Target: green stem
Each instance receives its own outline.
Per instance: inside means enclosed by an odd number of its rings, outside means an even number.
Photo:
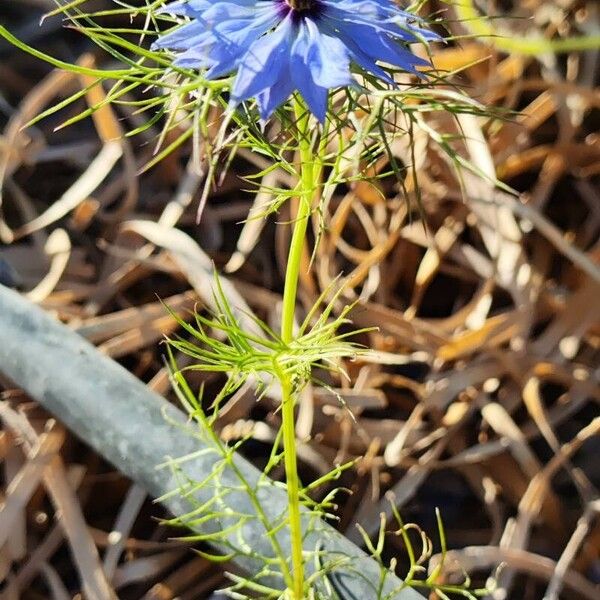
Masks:
[[[293,329],[299,276],[304,243],[311,210],[312,198],[314,190],[314,160],[310,138],[309,119],[308,112],[299,100],[294,100],[294,106],[297,123],[301,164],[301,175],[298,187],[299,206],[294,225],[287,263],[283,299],[281,333],[282,341],[289,345],[293,340],[294,333]],[[303,541],[300,506],[300,483],[298,478],[294,411],[295,397],[292,380],[282,371],[280,377],[282,393],[282,420],[285,468],[287,485],[293,584],[293,600],[302,600],[304,596],[304,574]]]
[[[304,600],[304,574],[303,541],[300,505],[300,485],[297,470],[294,407],[294,396],[291,382],[288,377],[283,376],[280,381],[282,390],[282,410],[283,430],[284,460],[288,498],[288,512],[291,546],[293,593],[294,600]]]
[[[307,111],[299,101],[295,101],[295,109],[299,139],[301,166],[301,178],[297,188],[299,199],[299,205],[289,250],[284,287],[281,332],[282,340],[286,343],[290,343],[293,339],[293,330],[297,290],[302,253],[311,209],[314,180],[314,160],[310,138],[309,121],[309,116]]]

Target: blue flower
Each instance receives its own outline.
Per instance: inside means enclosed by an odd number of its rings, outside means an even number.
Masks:
[[[233,105],[255,97],[261,118],[266,119],[297,89],[312,112],[322,123],[326,117],[328,89],[355,84],[352,69],[361,69],[393,85],[392,77],[377,63],[380,61],[418,75],[417,67],[428,65],[427,61],[412,54],[406,45],[411,42],[438,40],[439,36],[425,29],[415,16],[398,8],[392,0],[189,0],[174,2],[163,7],[162,12],[189,18],[187,23],[160,38],[154,45],[155,49],[168,48],[179,52],[174,62],[176,66],[204,70],[208,80],[236,73],[231,90],[231,101]]]

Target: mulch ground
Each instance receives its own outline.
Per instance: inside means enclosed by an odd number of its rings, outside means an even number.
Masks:
[[[454,121],[437,112],[423,117],[435,131],[466,137],[455,148],[484,172],[490,169],[521,195],[514,197],[471,175],[462,181],[425,131],[416,131],[414,156],[402,142],[392,149],[399,161],[418,163],[421,212],[409,177],[401,187],[391,178],[339,187],[328,204],[312,271],[301,278],[301,311],[342,272],[349,278],[347,300],[358,302],[351,315],[356,326],[378,328],[359,340],[378,353],[348,364],[349,380],[329,375],[330,390],[312,386],[301,397],[298,426],[302,477],[318,477],[338,462],[363,457],[339,482],[353,492],[341,502],[339,528],[359,544],[358,523],[373,534],[392,497],[406,522],[417,523],[436,541],[435,507],[441,511],[453,560],[482,581],[502,563],[499,579],[512,600],[550,598],[594,599],[600,596],[599,444],[600,268],[600,92],[597,81],[599,50],[554,57],[508,55],[469,37],[436,53],[437,67],[461,72],[454,80],[483,104],[516,111],[508,120],[487,122],[466,115]],[[16,289],[80,333],[162,395],[171,396],[159,341],[178,327],[156,296],[183,318],[206,297],[194,273],[181,267],[172,234],[175,227],[187,234],[186,244],[213,260],[253,311],[268,323],[278,322],[290,218],[289,207],[265,221],[242,223],[255,202],[242,178],[265,167],[263,158],[241,150],[218,188],[211,192],[199,226],[195,213],[204,180],[190,168],[190,148],[185,146],[147,172],[138,172],[151,157],[160,130],[152,127],[132,141],[117,134],[139,125],[139,117],[125,108],[105,107],[92,118],[54,132],[56,126],[99,98],[88,95],[80,103],[31,127],[25,126],[37,113],[90,82],[73,75],[58,72],[0,41],[0,282]],[[225,583],[223,572],[172,538],[176,533],[157,522],[161,508],[0,375],[2,487],[0,514],[0,579],[4,580],[2,598],[78,598],[91,566],[79,557],[90,556],[121,599],[205,599]],[[14,0],[0,7],[0,21],[27,42],[65,60],[103,63],[80,37],[53,18],[38,27],[39,16],[54,4],[45,0]],[[252,434],[244,452],[259,466],[265,461],[279,424],[277,398],[267,395],[257,403],[250,385],[228,401],[217,424],[224,440]],[[517,10],[533,16],[541,32],[567,34],[594,18],[595,2],[527,2]],[[390,535],[388,553],[405,566],[407,556],[401,542]],[[220,378],[208,374],[192,381],[216,391]],[[139,219],[159,223],[150,240],[136,224]],[[265,174],[265,185],[290,185],[282,174]],[[501,20],[517,36],[522,35],[522,21]],[[499,3],[507,16],[513,3]]]

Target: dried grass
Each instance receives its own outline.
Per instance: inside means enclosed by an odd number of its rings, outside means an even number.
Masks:
[[[435,130],[466,136],[457,146],[484,174],[497,175],[522,192],[517,199],[464,172],[461,180],[428,137],[417,135],[414,157],[401,143],[393,149],[398,160],[418,164],[423,213],[410,210],[391,182],[361,183],[333,195],[324,218],[327,227],[314,257],[314,275],[304,275],[301,294],[305,307],[343,271],[348,300],[359,300],[352,317],[357,326],[378,328],[364,340],[374,353],[347,366],[351,380],[331,381],[336,393],[310,388],[302,399],[298,426],[304,475],[323,473],[333,461],[364,457],[345,482],[354,492],[341,509],[341,527],[358,542],[355,522],[374,532],[391,498],[407,518],[427,525],[437,504],[445,520],[453,556],[466,569],[486,573],[504,563],[499,580],[513,599],[598,598],[599,567],[598,366],[600,339],[600,231],[598,122],[600,95],[588,66],[599,53],[568,55],[565,71],[554,61],[541,66],[533,57],[507,56],[473,40],[437,53],[436,65],[450,71],[462,69],[461,79],[477,100],[519,110],[517,118],[491,125],[466,116],[455,122],[435,114]],[[211,304],[212,261],[229,274],[223,285],[232,305],[277,323],[288,228],[254,219],[239,227],[249,210],[259,212],[267,198],[259,195],[253,205],[233,173],[209,199],[199,228],[194,222],[201,177],[183,150],[145,175],[135,174],[149,156],[149,147],[134,148],[119,135],[136,117],[106,106],[91,121],[53,134],[52,119],[27,129],[24,125],[48,104],[89,82],[55,71],[37,80],[27,69],[40,68],[14,52],[2,66],[0,110],[8,115],[0,135],[0,277],[5,285],[19,284],[25,294],[66,322],[161,393],[169,392],[157,341],[177,325],[165,312],[156,294],[180,316]],[[0,448],[5,474],[0,520],[0,572],[6,583],[2,598],[67,598],[80,591],[87,598],[205,598],[223,582],[220,572],[172,541],[151,519],[145,493],[109,469],[26,398],[6,387],[0,408],[3,427]],[[218,426],[231,439],[252,431],[258,448],[268,445],[279,422],[275,389],[258,406],[248,385],[226,403]],[[259,159],[243,151],[233,167],[239,175],[263,166]],[[265,176],[265,186],[290,184],[276,171]],[[404,184],[413,201],[417,194],[409,177]],[[41,40],[61,52],[61,41]],[[337,401],[343,397],[354,418]],[[402,547],[390,550],[402,559]]]

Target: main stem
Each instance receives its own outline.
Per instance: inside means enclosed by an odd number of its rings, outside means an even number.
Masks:
[[[299,100],[294,100],[294,107],[297,125],[301,165],[301,177],[297,188],[299,203],[289,250],[284,287],[281,332],[282,341],[287,345],[292,342],[298,282],[302,255],[314,190],[314,175],[308,112]],[[297,462],[294,407],[295,403],[295,392],[292,382],[287,374],[282,373],[280,379],[282,394],[282,411],[284,458],[287,486],[293,582],[293,600],[304,600],[304,577],[303,538],[300,505],[300,485],[297,469]]]

